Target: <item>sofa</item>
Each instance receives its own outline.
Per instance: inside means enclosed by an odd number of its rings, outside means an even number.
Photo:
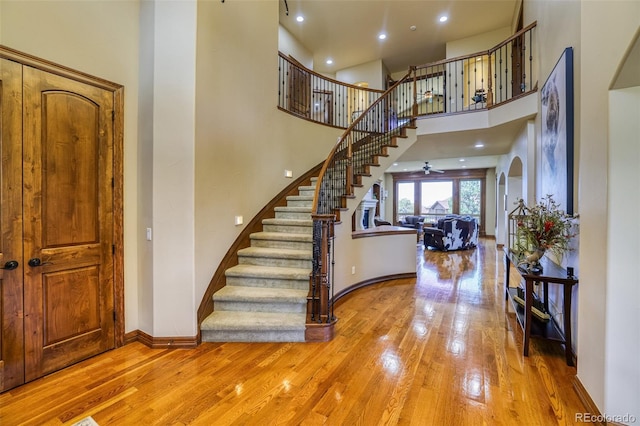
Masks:
[[[419,230],[422,230],[425,217],[423,216],[416,216],[408,215],[410,216],[406,216],[401,220],[399,222],[399,226],[403,227],[412,228]]]
[[[444,218],[438,220],[437,227],[424,227],[424,243],[425,249],[431,248],[443,251],[467,249],[475,248],[478,243],[479,228],[477,219],[467,216],[449,215]]]

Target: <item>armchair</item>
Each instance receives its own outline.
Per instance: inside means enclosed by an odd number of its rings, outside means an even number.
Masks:
[[[478,243],[478,236],[479,232],[477,220],[475,218],[459,216],[455,216],[439,220],[437,228],[429,227],[424,227],[424,241],[425,249],[431,247],[443,251],[475,248]]]

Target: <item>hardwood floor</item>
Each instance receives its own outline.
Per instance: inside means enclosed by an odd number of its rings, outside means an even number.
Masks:
[[[541,425],[574,424],[575,414],[586,411],[571,385],[576,368],[566,366],[560,344],[533,339],[529,357],[522,357],[522,333],[511,313],[505,313],[503,262],[493,240],[483,240],[476,250],[446,253],[417,251],[418,278],[392,281],[364,288],[344,297],[336,306],[337,324],[335,339],[327,343],[206,343],[193,350],[152,350],[137,342],[114,350],[0,395],[0,425],[34,424],[71,424],[90,415],[99,425],[168,425],[178,424],[223,425],[321,424],[334,425]]]

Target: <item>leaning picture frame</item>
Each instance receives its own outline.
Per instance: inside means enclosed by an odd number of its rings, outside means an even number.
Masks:
[[[573,75],[573,49],[569,46],[563,52],[543,86],[541,93],[541,130],[537,152],[539,163],[539,177],[540,190],[538,194],[538,199],[550,195],[567,214],[573,215],[574,139],[574,98]]]

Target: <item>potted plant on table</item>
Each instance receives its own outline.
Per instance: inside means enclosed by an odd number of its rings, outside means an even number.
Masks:
[[[534,273],[543,272],[539,261],[547,251],[552,252],[558,259],[562,259],[563,255],[570,250],[570,240],[576,235],[572,233],[574,217],[561,210],[551,195],[547,195],[535,206],[525,209],[525,214],[519,216],[516,229],[516,250],[521,258],[518,266],[526,265],[529,270]]]

